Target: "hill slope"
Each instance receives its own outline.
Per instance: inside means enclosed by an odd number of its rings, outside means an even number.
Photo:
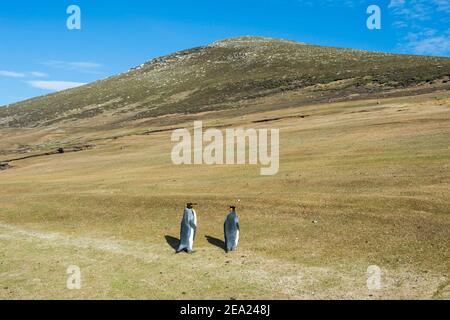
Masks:
[[[97,147],[81,152],[48,155],[10,162],[11,168],[0,172],[0,299],[325,299],[449,299],[450,210],[450,147],[450,92],[407,97],[304,106],[229,117],[217,112],[204,126],[249,127],[257,129],[280,128],[280,172],[276,176],[260,177],[259,166],[246,165],[226,166],[174,166],[171,160],[171,131],[161,131],[148,135],[132,135],[95,142]],[[178,242],[180,221],[184,204],[189,201],[197,201],[199,230],[195,241],[196,255],[173,254]],[[242,233],[238,251],[227,255],[223,250],[223,222],[229,205],[237,201]],[[0,151],[5,141],[30,143],[30,131],[39,136],[42,143],[61,141],[63,134],[49,136],[47,129],[0,129]],[[68,265],[80,266],[82,274],[82,290],[66,290]],[[378,265],[382,271],[382,290],[369,290],[367,286],[368,266]],[[86,133],[66,130],[73,138]],[[192,121],[186,120],[178,126],[192,127]],[[264,123],[260,119],[280,119]],[[188,269],[189,276],[180,277]]]
[[[296,100],[306,103],[371,95],[425,86],[422,90],[433,90],[437,87],[449,87],[450,59],[446,58],[398,55],[307,45],[291,41],[254,37],[241,37],[220,41],[206,46],[190,49],[152,60],[125,73],[81,87],[25,101],[0,109],[0,127],[27,127],[46,126],[61,122],[72,123],[78,120],[107,115],[107,121],[111,124],[123,124],[127,122],[175,113],[190,113],[244,107],[253,99],[289,92],[297,92]]]
[[[312,46],[285,41],[256,38],[238,38],[154,60],[134,70],[87,86],[23,102],[0,111],[0,135],[0,299],[382,299],[450,299],[450,222],[450,147],[450,94],[448,78],[450,59],[392,55]],[[204,128],[280,129],[280,172],[274,176],[260,177],[260,165],[174,165],[171,158],[174,145],[171,139],[173,129],[180,127],[192,128],[194,119],[203,121]],[[197,202],[199,228],[195,243],[196,255],[175,255],[182,211],[187,201]],[[238,252],[226,254],[223,249],[223,223],[229,205],[237,202],[242,232]],[[82,290],[67,290],[67,267],[77,265],[82,273]],[[381,271],[381,290],[371,290],[367,287],[371,266],[378,266]],[[204,110],[224,110],[210,113],[192,114]],[[182,114],[152,118],[177,112]],[[190,275],[179,278],[187,269]]]

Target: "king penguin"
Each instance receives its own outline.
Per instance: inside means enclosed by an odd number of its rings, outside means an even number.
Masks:
[[[227,216],[224,225],[225,250],[227,252],[231,251],[235,251],[238,245],[240,229],[238,216],[237,215],[235,206],[230,206],[231,212]]]
[[[183,217],[181,223],[180,239],[180,243],[176,253],[181,253],[179,252],[185,251],[188,253],[193,253],[193,243],[196,235],[197,225],[197,216],[195,211],[192,207],[196,204],[188,203],[184,211]]]

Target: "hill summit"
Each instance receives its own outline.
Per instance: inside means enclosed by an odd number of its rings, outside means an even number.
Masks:
[[[292,95],[292,101],[298,104],[333,101],[381,95],[409,95],[413,91],[431,91],[449,87],[450,58],[389,54],[311,45],[292,41],[258,37],[238,37],[215,42],[205,46],[185,50],[151,60],[124,73],[80,87],[20,102],[0,109],[0,127],[42,127],[64,123],[75,124],[82,119],[102,119],[102,123],[123,124],[171,114],[192,114],[201,112],[239,108],[257,104],[265,99],[273,98],[275,102],[280,95]]]

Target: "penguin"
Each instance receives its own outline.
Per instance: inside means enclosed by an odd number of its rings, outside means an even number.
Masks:
[[[195,239],[197,227],[197,216],[195,211],[192,207],[196,204],[190,203],[189,202],[184,210],[183,217],[181,222],[180,239],[180,243],[176,253],[180,253],[180,252],[184,251],[188,253],[194,253],[193,247],[193,243]]]
[[[238,245],[240,232],[239,220],[236,211],[236,206],[230,206],[231,211],[226,218],[224,225],[225,250],[227,252],[236,250]]]

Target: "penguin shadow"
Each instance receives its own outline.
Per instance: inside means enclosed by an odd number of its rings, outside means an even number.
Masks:
[[[205,237],[206,239],[210,244],[215,246],[225,251],[225,242],[223,240],[210,236],[206,235]]]
[[[173,250],[177,250],[179,245],[180,241],[179,239],[168,235],[165,235],[165,237],[166,241]]]

